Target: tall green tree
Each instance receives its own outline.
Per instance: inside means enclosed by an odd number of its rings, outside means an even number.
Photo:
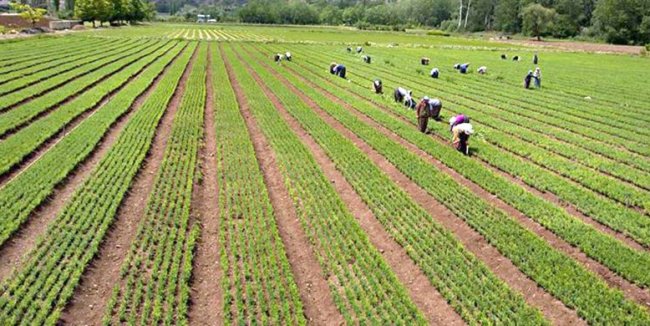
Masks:
[[[20,17],[27,21],[34,27],[43,17],[47,12],[47,10],[40,8],[35,8],[27,4],[23,4],[15,2],[10,3],[10,7],[14,10],[19,13]]]
[[[525,7],[522,11],[521,15],[523,23],[523,32],[533,36],[540,40],[542,35],[549,33],[556,15],[556,10],[548,8],[536,3],[534,3]]]
[[[594,26],[604,37],[608,42],[620,44],[637,43],[649,42],[650,36],[644,29],[643,23],[645,17],[650,16],[650,5],[648,0],[601,0],[597,2],[593,15]]]

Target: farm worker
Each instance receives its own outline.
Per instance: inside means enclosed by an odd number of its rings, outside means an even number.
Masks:
[[[330,66],[330,73],[338,76],[345,79],[346,73],[346,68],[344,65],[333,62]]]
[[[420,132],[425,133],[427,130],[428,120],[430,117],[430,110],[429,99],[426,95],[417,105],[415,109],[416,109],[416,113],[418,121],[418,128]]]
[[[433,68],[430,73],[430,75],[432,78],[437,79],[439,76],[439,69],[437,68]]]
[[[514,56],[512,60],[515,61],[519,61],[519,56]]]
[[[533,75],[535,86],[537,88],[541,88],[541,71],[539,67],[537,67],[534,72]]]
[[[408,91],[402,87],[398,87],[397,89],[396,87],[394,94],[394,98],[395,102],[400,102],[404,101],[404,100],[407,95],[411,95],[412,91]]]
[[[463,114],[460,114],[450,118],[449,122],[450,128],[450,132],[452,131],[455,126],[460,124],[463,123],[469,123],[470,121],[469,117]]]
[[[363,61],[366,63],[370,64],[371,62],[371,57],[366,55],[363,56]]]
[[[471,63],[465,63],[460,65],[459,64],[459,69],[460,73],[465,74],[466,74],[469,67],[469,64]]]
[[[440,112],[442,108],[442,104],[440,100],[436,98],[428,101],[429,116],[435,120],[440,120]]]
[[[373,82],[373,87],[376,94],[382,94],[383,92],[383,88],[382,81],[379,79],[375,79]]]
[[[430,61],[430,59],[426,57],[422,57],[421,60],[421,64],[424,65],[428,65]]]
[[[482,66],[477,69],[477,72],[482,75],[487,73],[487,68],[486,66]]]
[[[359,55],[362,51],[363,53],[363,48],[360,46],[359,45],[356,49],[356,51]]]
[[[535,53],[533,59],[533,64],[536,65],[538,64],[538,59],[539,61],[537,53]]]
[[[507,58],[506,54],[501,54],[501,58],[502,60],[506,60]]]
[[[346,49],[348,53],[351,53],[352,49],[350,47],[346,47],[348,48]]]
[[[282,58],[282,54],[278,53],[274,55],[274,61],[278,63],[282,60],[283,56]]]
[[[453,136],[452,145],[459,151],[467,155],[469,154],[469,138],[473,133],[473,126],[469,123],[461,123],[452,128],[452,132]]]
[[[530,69],[524,79],[524,87],[527,89],[529,89],[531,81],[531,80],[533,77],[533,73]]]
[[[413,109],[416,107],[416,103],[413,99],[411,95],[411,91],[409,91],[409,92],[404,98],[404,106],[408,108]]]
[[[291,61],[292,57],[291,53],[287,51],[285,54],[285,56],[287,60],[287,61]]]

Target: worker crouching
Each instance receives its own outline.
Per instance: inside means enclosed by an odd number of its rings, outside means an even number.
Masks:
[[[330,66],[330,73],[334,75],[338,76],[345,79],[346,77],[346,68],[344,65],[335,63],[333,61]]]
[[[469,123],[462,123],[453,127],[452,130],[453,137],[452,144],[456,150],[466,155],[469,155],[469,139],[473,132],[473,126]]]
[[[431,117],[436,120],[439,120],[442,104],[440,100],[436,99],[431,100],[426,96],[416,105],[416,111],[418,122],[418,129],[423,133],[427,132],[428,121]]]
[[[429,65],[430,59],[426,57],[422,57],[421,60],[421,64],[424,65]]]
[[[383,94],[383,88],[382,81],[378,79],[377,79],[373,81],[373,88],[376,94]]]

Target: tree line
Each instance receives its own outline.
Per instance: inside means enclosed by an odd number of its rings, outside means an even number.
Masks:
[[[212,10],[220,20],[236,20],[249,23],[280,24],[317,24],[358,26],[363,29],[403,29],[409,27],[431,27],[449,31],[477,32],[482,31],[496,31],[511,34],[520,33],[539,37],[546,36],[561,38],[581,37],[602,39],[610,43],[625,44],[650,44],[650,0],[399,0],[291,0],[252,0],[240,5],[231,0],[210,6],[202,5],[203,12]],[[178,0],[161,0],[158,4],[159,10],[175,6],[177,10],[171,13],[189,16],[189,10],[196,12],[200,4]]]

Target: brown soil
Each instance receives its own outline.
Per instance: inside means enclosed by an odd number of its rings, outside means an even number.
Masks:
[[[220,266],[219,249],[219,229],[218,194],[217,161],[216,154],[217,148],[215,126],[215,111],[212,75],[212,54],[208,50],[208,63],[206,80],[207,94],[204,121],[204,143],[199,153],[201,172],[203,176],[202,184],[195,184],[193,198],[191,215],[201,224],[201,235],[197,245],[193,263],[191,286],[189,317],[190,324],[203,325],[223,325],[222,307],[223,303],[221,281],[223,273]]]
[[[517,44],[529,46],[553,48],[572,51],[595,52],[627,54],[633,54],[638,55],[644,47],[640,46],[618,45],[610,44],[605,44],[582,42],[554,41],[554,42],[530,40],[501,40],[498,42]]]
[[[0,248],[0,281],[8,277],[13,270],[22,264],[26,254],[33,249],[38,237],[44,233],[49,225],[56,217],[74,193],[76,189],[90,174],[112,146],[122,131],[132,115],[141,105],[144,100],[157,83],[156,79],[150,89],[145,93],[141,94],[125,113],[116,120],[100,141],[96,147],[55,189],[49,200],[35,210],[16,234]],[[76,126],[66,133],[58,135],[45,146],[38,149],[37,154],[31,157],[28,163],[15,173],[11,174],[13,179],[33,164],[66,135],[74,130]],[[4,176],[0,179],[0,187],[9,182],[8,178]],[[100,104],[105,105],[105,101]]]
[[[606,267],[587,256],[578,248],[572,246],[553,233],[485,190],[446,166],[404,139],[380,125],[370,118],[357,111],[353,107],[342,101],[318,85],[311,83],[315,88],[319,88],[324,94],[338,103],[349,108],[351,112],[367,123],[403,145],[447,173],[474,192],[475,194],[496,206],[496,207],[505,211],[528,229],[544,239],[553,247],[568,255],[596,274],[601,276],[609,285],[621,289],[627,298],[638,302],[643,305],[650,307],[650,291],[637,286],[617,275]],[[412,124],[413,122],[393,113],[388,109],[384,107],[387,113]],[[519,184],[517,179],[505,173],[500,173],[512,182]],[[444,146],[448,141],[439,137],[432,137]],[[483,162],[484,166],[493,170],[495,169]],[[354,95],[367,101],[367,99],[355,93]],[[380,107],[379,103],[372,102]]]
[[[502,255],[493,247],[477,232],[457,217],[452,212],[403,174],[384,157],[337,121],[319,108],[316,104],[309,100],[308,104],[330,125],[351,141],[360,149],[397,184],[409,194],[414,200],[447,229],[453,232],[465,247],[488,266],[496,275],[522,294],[529,304],[540,309],[546,318],[557,324],[567,324],[576,325],[585,323],[577,314],[551,295],[546,292],[519,270],[512,262]],[[354,110],[351,110],[355,115],[376,128],[393,140],[410,149],[415,150],[412,145],[393,134],[389,134],[374,123],[369,123],[369,118],[362,115]],[[342,102],[331,94],[323,92],[330,99],[347,107],[352,107]],[[438,169],[448,173],[453,170],[447,168],[438,162],[433,162]],[[417,154],[422,157],[422,153],[417,150]]]
[[[424,313],[430,324],[443,325],[461,325],[465,324],[461,317],[456,312],[430,283],[427,277],[409,256],[406,252],[384,229],[382,225],[376,218],[370,209],[338,170],[322,148],[315,141],[287,111],[281,102],[264,83],[256,73],[248,70],[262,88],[265,94],[271,101],[285,121],[301,139],[303,144],[309,149],[327,177],[335,188],[351,213],[355,216],[373,244],[382,254],[393,270],[402,284],[404,284],[416,306]],[[317,112],[322,114],[319,107],[277,73],[269,69],[276,78],[281,79],[286,86]]]
[[[327,281],[321,268],[313,252],[313,248],[301,226],[300,222],[288,192],[284,185],[284,178],[277,165],[275,155],[268,141],[264,136],[252,115],[250,106],[246,98],[245,93],[236,79],[228,57],[223,54],[224,60],[231,84],[235,92],[253,144],[269,193],[279,231],[299,290],[306,317],[311,325],[341,325],[345,321],[334,304]]]
[[[118,211],[114,222],[104,239],[99,251],[86,269],[72,298],[61,315],[61,321],[67,324],[82,325],[100,325],[107,301],[111,296],[113,287],[118,283],[120,268],[128,252],[140,221],[144,214],[147,200],[154,184],[156,173],[161,163],[174,120],[191,68],[196,57],[196,51],[190,62],[186,67],[183,75],[164,114],[157,127],[158,131],[155,136],[146,157]],[[140,97],[141,104],[145,97]],[[155,89],[156,84],[149,91]]]

